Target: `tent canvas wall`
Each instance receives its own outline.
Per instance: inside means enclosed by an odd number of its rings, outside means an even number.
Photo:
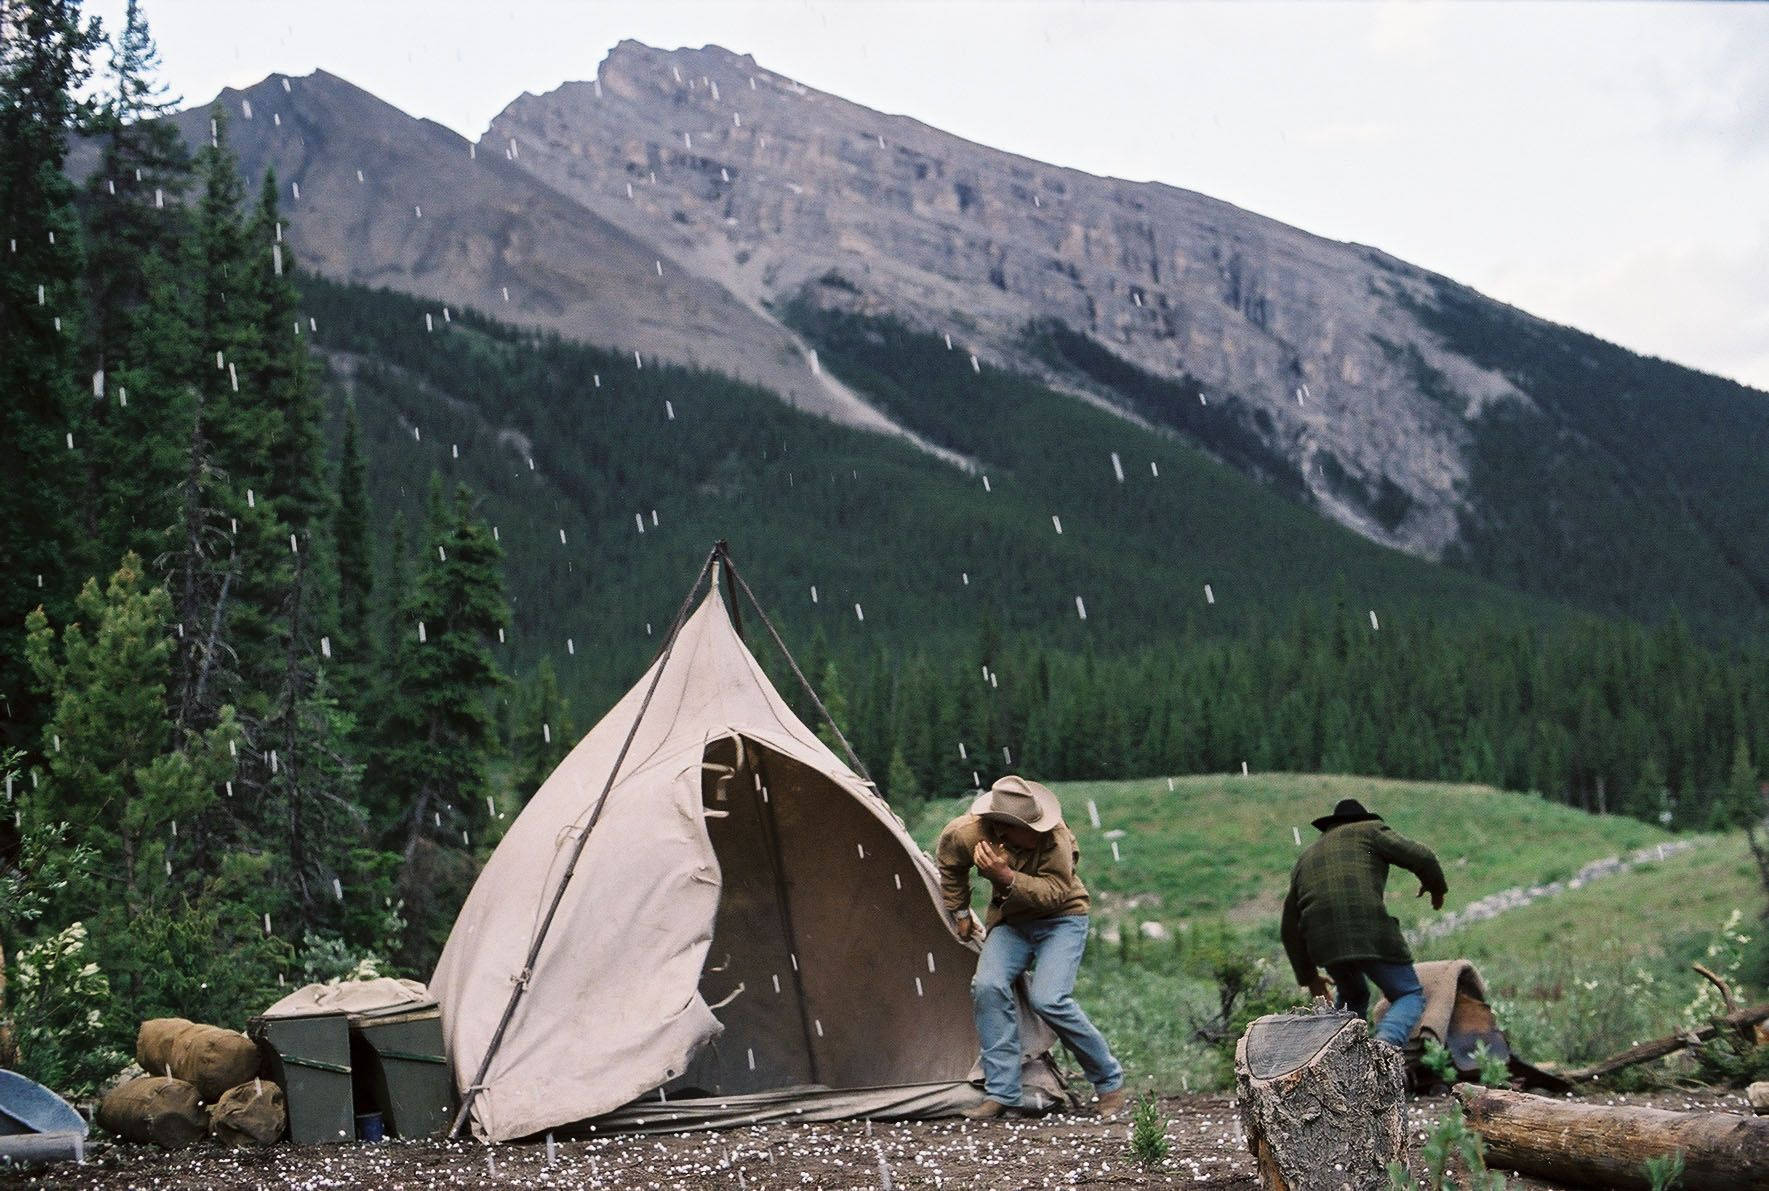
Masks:
[[[441,1003],[449,1056],[477,1135],[497,1142],[600,1118],[606,1126],[682,1128],[769,1119],[946,1114],[978,1097],[969,1084],[978,1047],[968,994],[976,950],[953,935],[940,903],[936,871],[886,804],[791,712],[740,639],[721,597],[716,572],[710,591],[651,670],[573,750],[533,797],[494,852],[462,908],[429,988]],[[1055,1095],[1048,1027],[1023,1012],[1032,1089]],[[556,892],[629,732],[632,742],[561,896]],[[523,968],[554,896],[560,901],[529,972]],[[496,1048],[492,1041],[518,984],[524,985]]]

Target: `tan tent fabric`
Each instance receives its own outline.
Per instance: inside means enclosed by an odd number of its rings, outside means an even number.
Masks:
[[[263,1017],[301,1016],[342,1011],[353,1015],[430,1004],[432,999],[425,985],[413,980],[382,977],[368,980],[345,980],[310,984],[288,994],[264,1011]]]
[[[778,1096],[794,1086],[834,1091],[964,1083],[977,1052],[968,987],[976,952],[952,934],[940,905],[936,872],[890,809],[791,712],[736,634],[715,584],[684,625],[598,824],[592,832],[531,974],[521,970],[547,906],[652,680],[649,672],[562,762],[511,826],[465,902],[428,989],[440,1002],[450,1060],[462,1093],[478,1071],[514,986],[525,977],[528,985],[471,1109],[476,1134],[498,1142],[598,1117],[644,1096]],[[1028,1012],[1027,1050],[1040,1056],[1053,1042],[1047,1028]]]

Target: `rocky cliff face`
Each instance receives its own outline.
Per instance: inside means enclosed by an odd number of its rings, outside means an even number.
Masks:
[[[478,149],[533,177],[761,310],[809,289],[821,297],[948,334],[982,359],[1044,372],[1028,353],[1024,331],[1034,319],[1060,319],[1150,372],[1202,381],[1206,395],[1264,410],[1269,445],[1295,462],[1321,509],[1370,537],[1433,557],[1456,538],[1466,473],[1466,418],[1485,401],[1524,398],[1504,380],[1443,349],[1416,323],[1405,300],[1430,301],[1426,274],[1368,248],[1324,240],[1189,191],[1091,176],[1001,152],[801,86],[719,47],[664,52],[626,41],[610,53],[593,80],[517,99],[494,121]],[[1374,511],[1384,489],[1407,511],[1384,519]]]
[[[1300,478],[1319,509],[1371,538],[1434,559],[1457,540],[1469,491],[1469,416],[1489,400],[1529,401],[1503,378],[1442,347],[1411,312],[1435,293],[1430,275],[1362,246],[1330,242],[1192,192],[1086,175],[985,147],[809,89],[718,47],[667,52],[626,41],[610,53],[592,80],[516,99],[475,146],[434,123],[413,119],[332,74],[272,79],[220,96],[246,176],[276,168],[300,261],[326,276],[393,288],[607,346],[732,373],[834,418],[914,438],[828,374],[778,312],[802,297],[894,318],[943,334],[980,359],[1034,372],[1080,396],[1131,412],[1121,393],[1035,354],[1026,328],[1055,319],[1147,372],[1200,383],[1204,402],[1231,407]],[[176,117],[193,145],[209,139],[208,107]]]
[[[654,357],[715,369],[772,389],[784,399],[869,429],[903,433],[838,381],[811,368],[798,336],[720,284],[683,267],[658,243],[625,230],[513,163],[504,152],[487,153],[442,126],[407,115],[339,77],[320,71],[304,78],[273,76],[245,91],[226,90],[214,102],[228,110],[228,137],[248,181],[275,169],[295,251],[303,266],[335,279],[395,289],[439,302],[473,306],[500,318],[634,353],[635,368]],[[173,117],[193,148],[210,141],[212,104]]]

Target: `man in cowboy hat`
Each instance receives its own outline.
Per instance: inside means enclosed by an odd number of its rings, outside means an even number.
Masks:
[[[1412,872],[1422,883],[1418,896],[1430,896],[1433,909],[1441,909],[1447,887],[1441,866],[1430,849],[1395,832],[1354,798],[1341,800],[1331,813],[1312,822],[1323,834],[1298,857],[1280,923],[1283,943],[1298,982],[1317,996],[1329,995],[1319,969],[1323,967],[1337,988],[1336,1006],[1367,1017],[1370,997],[1367,980],[1375,983],[1388,999],[1390,1006],[1374,1037],[1397,1048],[1405,1044],[1424,1009],[1424,995],[1398,922],[1386,912],[1384,889],[1391,864]]]
[[[955,916],[959,936],[970,939],[978,930],[970,909],[972,867],[990,881],[992,894],[985,922],[987,929],[972,986],[975,1020],[982,1047],[985,1099],[964,1114],[972,1119],[993,1119],[1016,1109],[1021,1099],[1021,1056],[1015,981],[1030,968],[1029,1004],[1075,1054],[1098,1094],[1097,1109],[1103,1117],[1115,1116],[1125,1106],[1124,1072],[1102,1036],[1071,995],[1088,934],[1089,893],[1076,874],[1079,853],[1075,837],[1063,821],[1056,794],[1039,783],[1012,775],[1003,777],[942,831],[935,852],[946,909]]]

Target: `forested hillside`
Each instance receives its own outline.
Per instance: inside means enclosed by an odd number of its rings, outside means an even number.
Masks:
[[[648,364],[397,296],[313,282],[307,289],[321,344],[368,426],[377,501],[414,503],[432,467],[466,479],[482,492],[506,552],[515,614],[509,665],[525,675],[544,657],[585,720],[607,705],[638,675],[708,543],[724,536],[811,674],[833,697],[864,760],[898,802],[969,787],[1015,767],[1066,779],[1262,768],[1490,782],[1586,807],[1707,825],[1749,806],[1750,791],[1730,789],[1739,747],[1755,758],[1769,747],[1769,671],[1763,646],[1707,646],[1675,618],[1651,630],[1521,598],[1378,546],[1314,518],[1191,448],[962,355],[894,323],[802,308],[793,315],[829,367],[913,430],[980,461],[982,472],[968,476],[886,438],[835,426],[719,376]]]
[[[1769,628],[1769,396],[1732,381],[1636,354],[1574,329],[1548,324],[1438,278],[1435,302],[1416,305],[1417,316],[1457,351],[1509,377],[1534,400],[1534,409],[1496,403],[1476,418],[1471,488],[1474,497],[1456,562],[1512,589],[1567,597],[1597,611],[1657,620],[1672,606],[1709,633],[1763,632]]]

